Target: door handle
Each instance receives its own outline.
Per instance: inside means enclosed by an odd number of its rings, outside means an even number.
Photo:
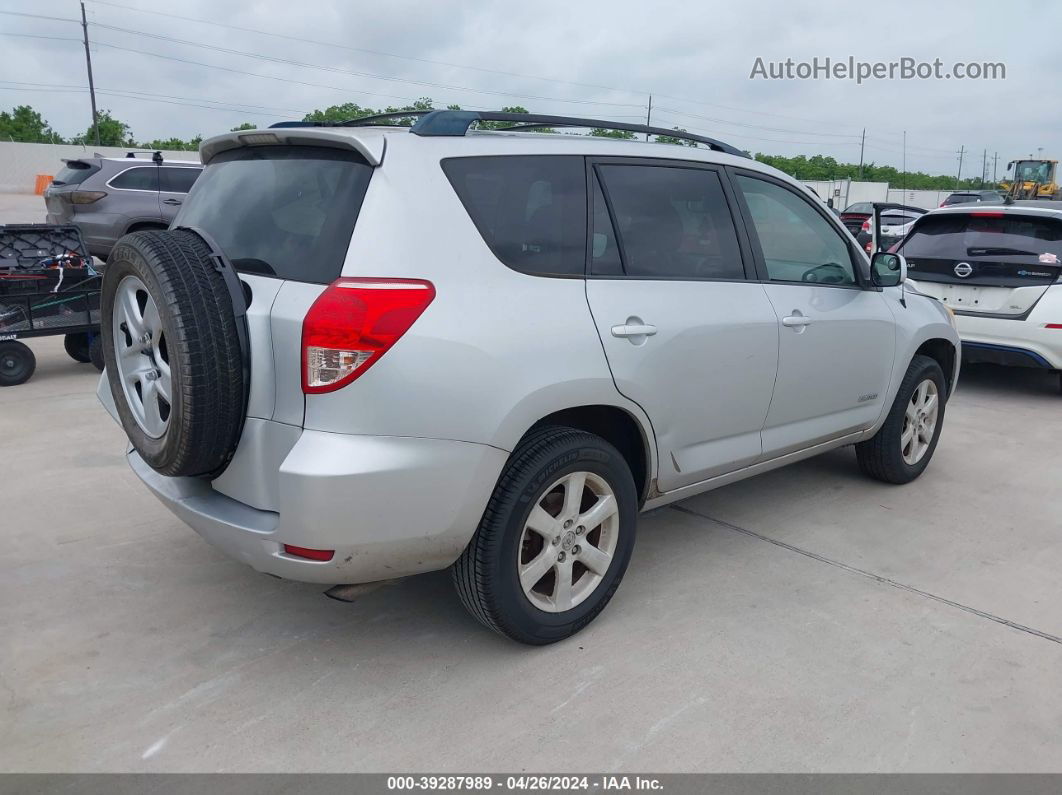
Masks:
[[[643,337],[652,336],[657,333],[657,327],[653,325],[640,323],[628,323],[621,325],[613,326],[610,331],[614,337],[623,338]]]
[[[800,330],[812,323],[812,319],[795,310],[793,315],[782,318],[782,325],[786,327],[793,328]]]
[[[161,203],[174,206],[179,206],[182,202],[179,200],[170,198],[172,199],[166,199]]]

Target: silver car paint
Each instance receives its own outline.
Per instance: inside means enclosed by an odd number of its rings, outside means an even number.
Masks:
[[[623,409],[637,422],[646,441],[651,481],[646,510],[872,435],[884,420],[912,355],[928,339],[959,342],[946,312],[936,301],[901,290],[789,289],[756,283],[666,283],[650,291],[643,282],[538,278],[509,270],[490,252],[438,165],[444,157],[496,154],[575,154],[688,159],[739,166],[772,174],[801,192],[799,184],[763,164],[706,150],[570,136],[472,134],[459,138],[416,138],[404,130],[297,130],[298,139],[354,148],[379,165],[369,187],[342,271],[345,276],[382,276],[430,279],[436,287],[436,300],[385,357],[354,384],[333,393],[304,396],[301,391],[301,321],[322,286],[255,278],[252,287],[252,413],[232,464],[213,484],[158,476],[131,453],[131,466],[157,496],[204,537],[261,571],[313,582],[361,582],[444,567],[454,560],[472,534],[508,455],[526,431],[542,418],[567,407],[606,405]],[[633,316],[658,326],[658,334],[637,345],[611,335],[611,327]],[[281,543],[339,550],[328,564],[282,554]],[[797,308],[814,320],[801,335],[781,325],[780,318]],[[204,143],[204,161],[243,140],[232,133]],[[699,339],[708,353],[692,360]],[[698,388],[716,396],[714,407]],[[686,357],[664,346],[681,345]],[[297,134],[278,129],[278,139]]]

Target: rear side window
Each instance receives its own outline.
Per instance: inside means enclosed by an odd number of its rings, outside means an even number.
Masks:
[[[267,146],[234,149],[219,154],[206,166],[175,221],[175,225],[200,228],[213,237],[237,270],[296,281],[327,284],[339,277],[373,168],[356,152],[320,147],[298,146]]]
[[[1038,262],[1042,254],[1048,262],[1054,257],[1062,258],[1062,222],[1049,218],[1000,213],[979,215],[975,213],[945,213],[929,215],[922,218],[899,250],[907,258],[919,257],[945,259],[1007,256],[1026,259],[1031,262]]]
[[[162,192],[188,193],[200,174],[202,169],[187,167],[162,167],[160,171],[161,187]]]
[[[619,240],[624,272],[632,278],[719,279],[744,279],[745,275],[734,225],[718,174],[714,170],[646,165],[606,165],[597,166]],[[595,249],[597,244],[598,229],[595,222]]]
[[[126,190],[159,191],[159,167],[153,166],[136,167],[127,169],[111,179],[108,184],[113,188]]]
[[[71,160],[56,174],[53,180],[53,185],[74,185],[79,184],[92,175],[100,170],[100,166],[95,164],[87,163],[83,161]]]
[[[577,156],[485,156],[447,159],[442,162],[443,170],[482,237],[498,259],[514,270],[534,275],[572,276],[584,274],[586,249],[586,192],[583,159]]]

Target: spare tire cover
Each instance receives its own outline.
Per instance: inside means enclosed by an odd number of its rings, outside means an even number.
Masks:
[[[123,236],[113,248],[105,268],[101,298],[101,330],[107,376],[121,423],[135,451],[156,471],[167,476],[215,476],[223,470],[234,453],[242,429],[247,379],[235,312],[223,274],[216,268],[208,245],[192,230],[146,230]]]

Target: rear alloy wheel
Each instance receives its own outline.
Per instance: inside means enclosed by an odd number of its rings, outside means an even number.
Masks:
[[[13,386],[21,384],[28,380],[35,370],[36,364],[35,356],[30,348],[22,343],[14,340],[0,341],[0,386]]]
[[[943,372],[936,360],[918,354],[913,359],[903,380],[885,422],[874,437],[856,445],[857,458],[862,471],[872,478],[894,484],[903,484],[915,479],[925,470],[935,450],[943,425],[946,389]]]
[[[584,628],[607,605],[622,579],[634,547],[637,507],[637,495],[630,469],[620,453],[602,438],[571,428],[547,427],[530,434],[513,453],[502,474],[476,532],[462,556],[454,563],[452,579],[467,610],[486,626],[519,642],[542,646],[565,638]]]

